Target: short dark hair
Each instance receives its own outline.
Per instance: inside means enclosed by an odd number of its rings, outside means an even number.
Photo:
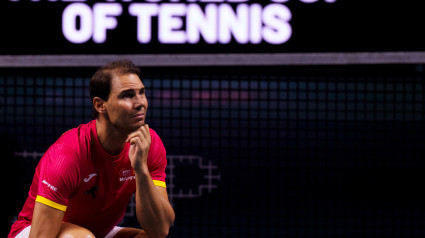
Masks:
[[[109,63],[98,69],[91,79],[89,85],[89,89],[91,101],[93,101],[94,97],[98,97],[103,100],[107,101],[109,97],[111,89],[111,82],[113,77],[128,74],[136,74],[140,79],[140,70],[132,61],[128,60],[120,60],[114,61]],[[93,108],[93,117],[98,118],[98,112]]]

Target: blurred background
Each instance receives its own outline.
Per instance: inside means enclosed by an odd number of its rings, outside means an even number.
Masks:
[[[335,0],[253,1],[244,0],[228,1],[37,1],[11,0],[0,3],[0,141],[3,163],[1,182],[4,193],[4,213],[1,217],[1,236],[5,237],[23,205],[38,161],[49,146],[65,131],[92,120],[88,84],[96,69],[108,62],[118,59],[130,59],[140,66],[149,102],[148,123],[161,137],[167,151],[167,186],[170,200],[176,212],[176,219],[168,237],[425,237],[425,208],[423,195],[425,140],[425,37],[421,32],[425,20],[418,4],[408,2]],[[132,200],[120,225],[138,227]]]

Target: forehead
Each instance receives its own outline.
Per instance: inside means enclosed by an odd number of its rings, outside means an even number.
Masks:
[[[121,91],[131,89],[135,89],[135,90],[143,88],[144,86],[139,77],[135,74],[124,74],[122,75],[115,75],[112,77],[111,86],[111,92],[113,92],[117,93]]]

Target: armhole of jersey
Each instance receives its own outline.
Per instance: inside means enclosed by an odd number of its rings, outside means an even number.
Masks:
[[[66,211],[67,207],[67,206],[57,203],[46,198],[38,195],[37,196],[35,201],[43,204],[48,206],[62,211]]]
[[[166,183],[164,181],[154,180],[153,181],[154,185],[161,187],[167,188],[166,187]]]

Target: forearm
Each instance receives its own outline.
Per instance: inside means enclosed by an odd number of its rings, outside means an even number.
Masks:
[[[148,171],[141,171],[136,173],[136,208],[138,221],[145,231],[150,237],[165,237],[168,233],[171,226],[174,221],[175,216],[174,211],[169,202],[154,184],[150,175]]]
[[[55,209],[47,206],[43,204],[36,202],[34,208],[33,216],[30,233],[29,237],[53,237],[51,238],[57,237],[60,229],[64,213],[64,212]]]
[[[53,226],[46,222],[43,224],[32,224],[29,236],[29,238],[33,238],[42,237],[49,238],[49,237],[53,238],[57,237],[58,234],[60,229],[60,224],[59,226],[55,225]]]

